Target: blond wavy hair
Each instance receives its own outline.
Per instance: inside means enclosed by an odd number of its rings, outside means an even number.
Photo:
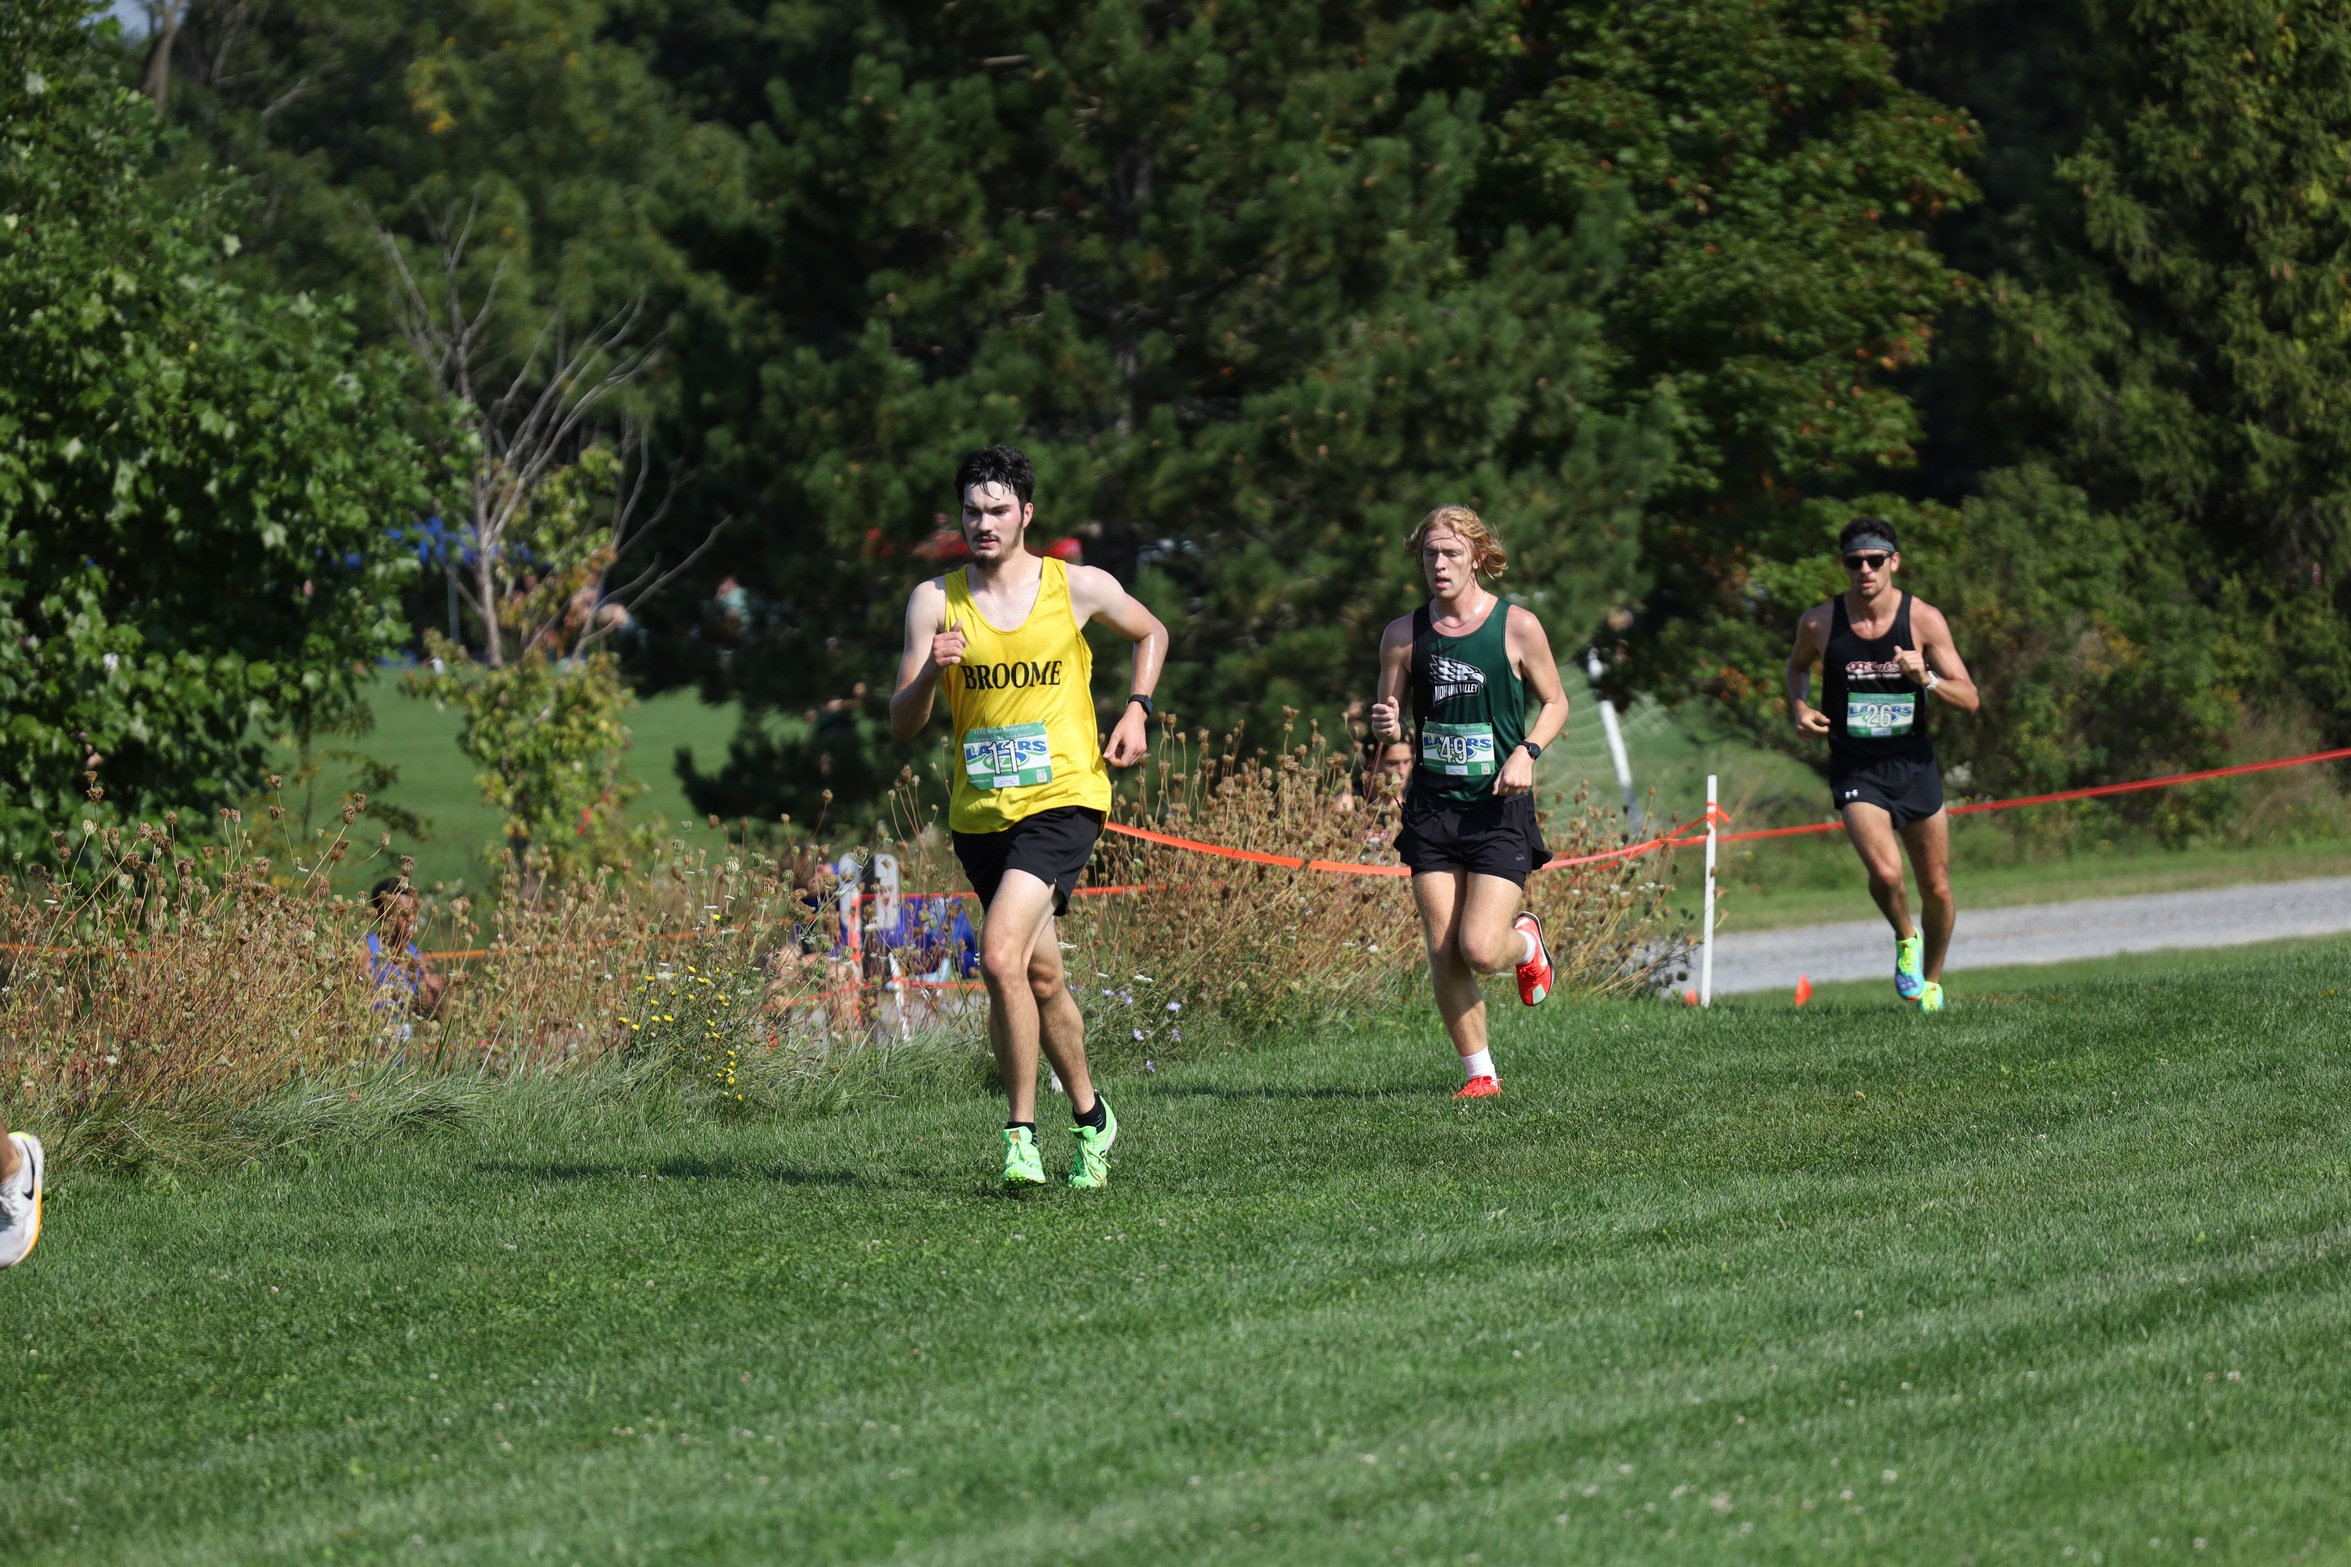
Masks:
[[[1481,578],[1500,579],[1507,568],[1507,553],[1493,530],[1474,509],[1464,505],[1450,504],[1435,508],[1417,525],[1407,540],[1407,549],[1415,558],[1419,556],[1431,534],[1441,529],[1455,534],[1471,547],[1473,573]]]

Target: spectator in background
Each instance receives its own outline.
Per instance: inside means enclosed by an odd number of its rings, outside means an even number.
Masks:
[[[366,935],[370,979],[378,989],[386,991],[415,1018],[435,1017],[448,985],[445,976],[434,973],[413,940],[419,912],[417,895],[405,876],[392,876],[379,881],[369,892],[377,926]]]
[[[730,644],[740,639],[746,627],[748,612],[748,592],[732,574],[723,578],[714,592],[712,602],[716,612],[719,631],[723,639]]]

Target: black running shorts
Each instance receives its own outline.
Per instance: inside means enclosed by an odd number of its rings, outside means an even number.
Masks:
[[[1054,887],[1056,915],[1066,912],[1070,895],[1089,860],[1105,818],[1104,812],[1068,805],[1021,818],[1000,831],[985,833],[952,833],[953,848],[984,908],[994,902],[1005,872],[1023,870]]]
[[[1407,792],[1396,844],[1400,858],[1415,873],[1457,870],[1503,878],[1522,886],[1531,872],[1549,861],[1531,796],[1494,797],[1466,803],[1427,799]]]
[[[1896,830],[1933,816],[1945,808],[1940,768],[1933,759],[1878,758],[1839,770],[1833,768],[1830,781],[1833,805],[1841,816],[1846,806],[1857,803],[1874,805],[1888,811]]]

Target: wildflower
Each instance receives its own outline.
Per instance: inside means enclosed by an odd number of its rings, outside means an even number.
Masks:
[[[1182,1008],[1182,1003],[1175,1001],[1171,1001],[1166,1004],[1166,1011],[1172,1014],[1180,1012]]]
[[[1144,1035],[1142,1030],[1138,1029],[1132,1031],[1132,1039],[1138,1042],[1143,1041]]]

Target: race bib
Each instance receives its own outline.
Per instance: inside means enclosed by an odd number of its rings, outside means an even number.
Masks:
[[[1847,698],[1846,731],[1850,738],[1889,738],[1910,734],[1914,726],[1918,693],[1849,693]]]
[[[1494,735],[1490,726],[1483,724],[1445,724],[1429,723],[1422,727],[1420,764],[1430,771],[1452,777],[1475,779],[1494,776],[1497,770]]]
[[[1044,723],[1033,723],[969,731],[962,741],[966,779],[974,789],[987,790],[1030,786],[1049,782],[1053,776],[1049,738]]]

